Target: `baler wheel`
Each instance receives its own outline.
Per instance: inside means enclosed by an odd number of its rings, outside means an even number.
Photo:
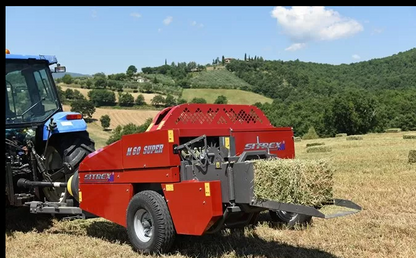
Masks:
[[[126,226],[129,239],[134,248],[138,251],[148,254],[167,252],[171,247],[174,241],[176,233],[174,227],[170,213],[166,202],[162,195],[154,191],[146,190],[134,195],[129,204],[127,210],[127,226]]]
[[[279,211],[275,211],[269,210],[269,213],[272,220],[273,221],[284,225],[291,229],[295,228],[295,226],[306,226],[312,222],[312,218],[311,216],[295,213],[283,211],[277,210]]]

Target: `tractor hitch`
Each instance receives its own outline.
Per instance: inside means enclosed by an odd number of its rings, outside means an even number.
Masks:
[[[17,186],[20,187],[30,188],[33,187],[61,187],[65,188],[67,185],[67,183],[65,182],[55,182],[37,181],[32,181],[22,178],[17,181]]]

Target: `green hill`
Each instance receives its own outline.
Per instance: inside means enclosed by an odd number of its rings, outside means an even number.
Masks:
[[[252,87],[249,84],[232,73],[226,70],[212,70],[208,71],[204,71],[193,74],[195,75],[190,79],[190,84],[191,88],[202,88],[225,89],[248,89]]]
[[[301,136],[313,127],[320,136],[333,136],[337,133],[358,134],[364,134],[370,132],[382,132],[388,128],[400,128],[405,131],[416,127],[416,48],[387,57],[374,59],[356,63],[336,65],[298,61],[264,60],[260,58],[253,60],[234,60],[225,66],[225,70],[212,70],[207,67],[198,65],[193,62],[141,68],[144,74],[161,74],[169,76],[174,79],[176,85],[185,89],[183,96],[189,101],[194,97],[203,97],[212,103],[218,95],[225,95],[224,89],[237,89],[250,91],[267,97],[275,101],[258,104],[275,126],[293,126],[296,136]],[[245,99],[232,92],[226,94],[231,103],[256,103],[258,96]],[[218,91],[191,91],[187,88],[194,90],[204,88],[219,89]]]
[[[189,102],[194,98],[204,98],[209,103],[213,103],[219,95],[224,95],[227,99],[229,104],[253,104],[257,102],[264,103],[271,103],[272,99],[263,96],[252,92],[240,90],[226,89],[184,89],[182,93],[182,98]]]
[[[308,62],[303,62],[298,60],[285,62],[280,60],[266,61],[250,61],[248,62],[236,60],[227,65],[226,68],[237,76],[253,86],[253,91],[272,98],[277,98],[284,100],[292,95],[328,95],[340,92],[347,88],[361,89],[373,91],[386,90],[391,90],[416,88],[416,47],[407,51],[403,52],[387,57],[349,64],[333,65]]]

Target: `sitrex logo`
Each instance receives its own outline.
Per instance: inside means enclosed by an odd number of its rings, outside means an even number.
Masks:
[[[101,173],[97,174],[86,174],[84,177],[84,181],[87,182],[113,182],[114,180],[114,173]]]
[[[248,143],[246,144],[244,150],[268,150],[266,149],[273,150],[285,150],[285,141],[281,141],[283,142],[266,142]]]

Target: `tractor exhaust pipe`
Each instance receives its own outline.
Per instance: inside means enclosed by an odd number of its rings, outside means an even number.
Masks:
[[[20,178],[17,182],[17,186],[20,187],[28,188],[33,187],[66,187],[68,183],[64,182],[55,182],[37,181],[32,181],[22,178]]]

